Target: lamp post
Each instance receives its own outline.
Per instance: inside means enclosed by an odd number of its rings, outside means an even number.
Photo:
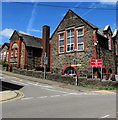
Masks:
[[[72,50],[74,51],[75,55],[74,54],[74,58],[73,61],[74,59],[74,64],[77,68],[77,56],[76,55],[77,49]],[[75,85],[79,86],[78,85],[78,76],[76,72],[76,80]]]

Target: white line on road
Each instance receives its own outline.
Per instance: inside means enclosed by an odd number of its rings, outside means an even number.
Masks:
[[[52,97],[60,97],[60,95],[52,95],[54,96],[49,96]]]
[[[12,82],[24,85],[29,86],[29,84],[24,83],[12,80],[11,79]]]
[[[23,98],[20,100],[26,100],[33,99],[33,97],[28,97],[30,98]]]
[[[47,98],[49,96],[42,96],[40,97],[36,97],[39,98]]]
[[[45,88],[41,88],[43,89],[56,92],[65,93],[69,93],[67,92],[62,91],[51,89]]]
[[[106,115],[102,117],[100,118],[107,118],[111,115]]]

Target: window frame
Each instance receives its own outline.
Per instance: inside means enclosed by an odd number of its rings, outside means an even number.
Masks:
[[[58,42],[59,46],[58,44],[59,52],[60,53],[64,53],[64,36],[64,32],[60,32],[59,34],[58,32],[58,39],[59,37],[58,41],[59,40]],[[63,46],[62,44],[60,47],[60,41],[62,41],[63,40]],[[61,39],[60,36],[62,33],[63,35],[63,39]],[[60,51],[60,48],[63,47],[63,52]]]
[[[77,43],[77,51],[84,51],[84,27],[80,27],[76,29],[76,33]],[[78,42],[78,37],[83,37],[83,42]],[[80,35],[78,35],[78,30],[81,29],[82,29],[82,34]],[[79,49],[78,45],[79,47],[79,45],[83,45],[83,49]]]
[[[70,28],[66,30],[66,48],[66,52],[71,52],[74,51],[74,43],[75,45],[74,40],[75,37],[74,32],[74,28]],[[67,32],[70,31],[70,36],[69,34],[69,37]],[[70,43],[68,43],[68,38],[70,39]],[[72,45],[73,45],[73,50],[71,50]],[[71,33],[72,33],[71,29],[72,31],[73,29],[73,36]],[[68,45],[70,48],[69,47],[70,50],[68,51]],[[71,41],[72,39],[73,37],[73,42]]]

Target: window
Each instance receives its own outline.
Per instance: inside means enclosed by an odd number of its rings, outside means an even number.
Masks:
[[[67,30],[67,52],[73,51],[74,49],[74,29],[69,29],[71,30]]]
[[[68,67],[67,69],[66,67],[65,74],[65,75],[74,76],[76,75],[76,72],[74,68],[72,67]]]
[[[30,49],[28,51],[28,57],[32,57],[33,55],[33,51],[34,50]]]
[[[77,29],[77,49],[80,50],[84,50],[84,29],[82,27],[81,29]]]
[[[64,33],[60,33],[59,36],[59,52],[62,53],[64,52]]]
[[[17,48],[15,49],[14,50],[15,57],[19,56],[18,55],[18,51]]]
[[[11,53],[11,57],[14,57],[14,52],[12,48]]]

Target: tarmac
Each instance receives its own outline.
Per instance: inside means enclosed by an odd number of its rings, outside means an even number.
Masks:
[[[3,74],[19,78],[28,80],[33,81],[39,83],[51,85],[57,87],[65,88],[77,91],[84,92],[94,92],[105,93],[112,94],[116,94],[116,90],[109,90],[111,91],[105,90],[100,90],[87,88],[79,86],[67,84],[59,82],[49,80],[31,77],[18,74],[17,74],[10,72],[2,71],[2,75]],[[18,91],[14,90],[16,91],[6,90],[8,91],[4,91],[0,92],[0,103],[5,103],[3,102],[9,101],[13,99],[18,99],[24,96],[23,93],[19,92],[21,91]]]

